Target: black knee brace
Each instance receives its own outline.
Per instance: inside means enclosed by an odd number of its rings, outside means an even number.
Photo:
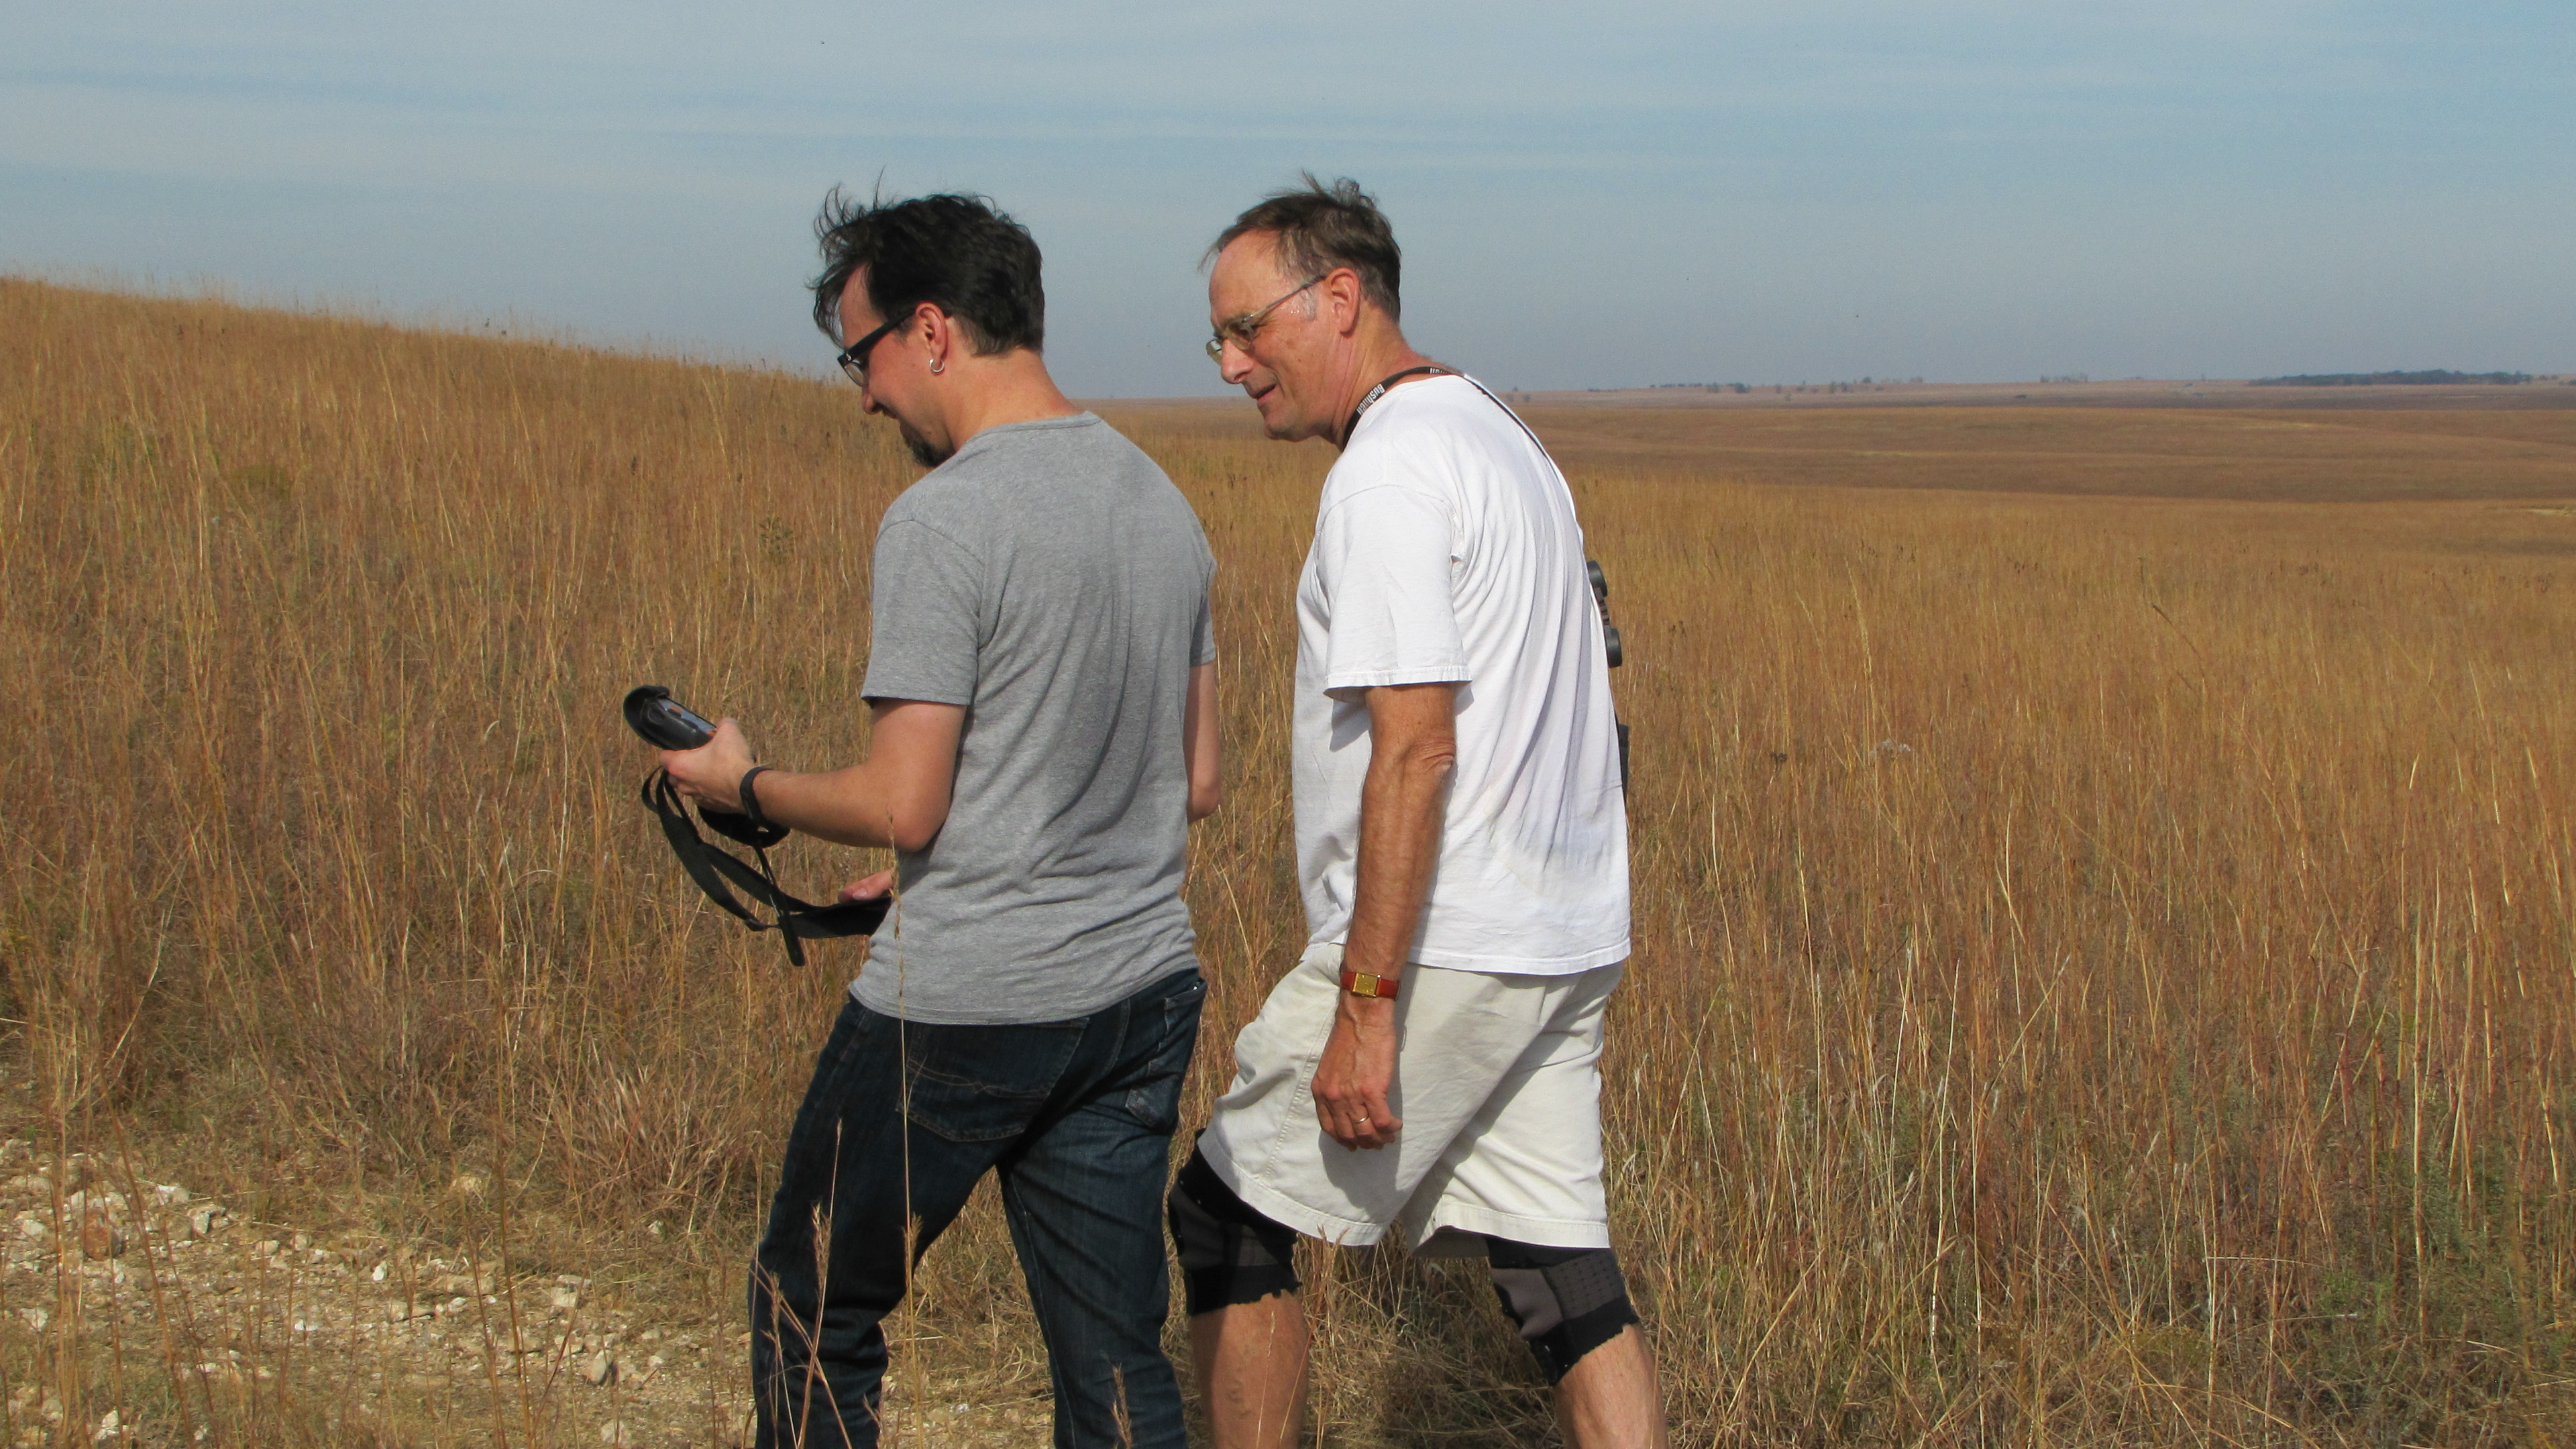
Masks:
[[[1186,1312],[1194,1315],[1254,1302],[1276,1293],[1296,1291],[1300,1284],[1293,1267],[1294,1230],[1273,1221],[1242,1201],[1196,1150],[1167,1197],[1167,1216],[1183,1272]]]
[[[1490,1271],[1499,1298],[1553,1384],[1562,1380],[1579,1359],[1639,1320],[1629,1300],[1622,1275],[1611,1250],[1543,1247],[1487,1236]]]

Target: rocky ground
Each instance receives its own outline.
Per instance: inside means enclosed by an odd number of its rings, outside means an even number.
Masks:
[[[336,1442],[584,1444],[733,1445],[747,1438],[742,1324],[628,1301],[578,1275],[520,1273],[428,1244],[258,1220],[132,1163],[86,1154],[51,1160],[15,1137],[0,1142],[0,1224],[6,1235],[0,1292],[0,1357],[9,1378],[0,1424],[7,1445],[261,1443],[280,1437]],[[890,1383],[891,1441],[972,1445],[1044,1443],[1048,1421],[1044,1397],[978,1372],[941,1372],[938,1344],[916,1344],[922,1362]],[[486,1189],[469,1174],[449,1189],[468,1196]]]

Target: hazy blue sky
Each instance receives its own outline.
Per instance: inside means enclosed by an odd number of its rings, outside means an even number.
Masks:
[[[1604,386],[1669,381],[2246,375],[2395,366],[2576,370],[2576,5],[2235,0],[2116,6],[2068,0],[1811,0],[1795,3],[1008,4],[421,3],[409,5],[0,0],[0,270],[174,283],[217,278],[250,298],[340,301],[399,316],[516,317],[588,335],[821,366],[826,350],[804,319],[813,207],[830,184],[984,191],[1031,225],[1047,255],[1052,361],[1082,395],[1213,392],[1198,255],[1231,214],[1302,167],[1357,176],[1383,199],[1407,249],[1407,327],[1424,348],[1510,387]]]

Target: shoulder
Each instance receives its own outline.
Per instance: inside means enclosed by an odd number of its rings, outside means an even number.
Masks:
[[[994,520],[1002,514],[999,491],[978,469],[955,466],[965,460],[962,454],[912,483],[886,507],[875,533],[875,557],[880,568],[897,559],[946,566],[959,560],[985,560],[992,554]]]
[[[968,440],[951,457],[911,484],[887,508],[880,522],[880,535],[902,524],[921,525],[963,544],[985,533],[995,519],[1009,515],[1007,505],[1037,477],[1083,466],[1083,459],[1099,450],[1095,435],[1109,431],[1088,414],[987,428]]]
[[[951,458],[915,482],[888,505],[877,530],[881,542],[903,528],[919,527],[968,552],[987,558],[1020,547],[1074,515],[1147,522],[1151,528],[1136,540],[1141,547],[1180,530],[1203,552],[1206,547],[1195,510],[1152,457],[1104,420],[1089,413],[997,426],[977,434]]]
[[[1159,464],[1135,442],[1103,419],[1087,412],[1069,420],[1057,434],[1063,452],[1049,463],[1076,491],[1076,497],[1116,509],[1122,517],[1149,519],[1156,529],[1181,527],[1205,549],[1197,512]]]
[[[918,529],[956,541],[973,531],[978,513],[978,490],[971,476],[950,475],[945,465],[911,484],[888,505],[879,521],[878,538],[907,528]]]
[[[974,436],[950,459],[914,487],[937,484],[940,497],[980,502],[996,489],[1017,492],[1051,483],[1061,486],[1085,479],[1140,480],[1170,486],[1160,466],[1130,439],[1095,414],[1087,413],[993,426]]]
[[[1074,460],[1129,459],[1150,468],[1152,462],[1126,437],[1094,413],[1087,412],[998,425],[974,435],[940,471],[975,476],[991,476],[1032,468],[1056,468]]]
[[[1532,449],[1515,417],[1463,375],[1430,378],[1391,389],[1366,415],[1327,478],[1324,507],[1378,488],[1395,487],[1453,495],[1498,462],[1513,460]]]

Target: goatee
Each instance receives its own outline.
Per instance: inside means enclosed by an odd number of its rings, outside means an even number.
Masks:
[[[954,447],[943,450],[935,447],[908,424],[899,424],[899,433],[911,455],[917,463],[926,468],[936,468],[948,460],[954,453]]]

